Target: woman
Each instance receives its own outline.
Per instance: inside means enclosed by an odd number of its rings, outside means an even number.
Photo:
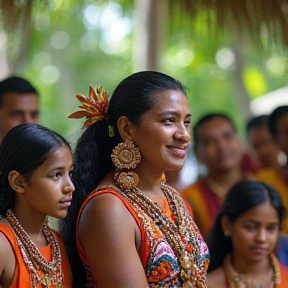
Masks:
[[[4,218],[0,219],[0,288],[23,288],[68,288],[72,287],[72,277],[68,259],[64,245],[58,233],[48,226],[47,215],[60,219],[65,217],[72,200],[72,194],[75,188],[70,178],[73,164],[71,151],[68,142],[60,135],[44,127],[34,124],[23,124],[15,127],[6,134],[0,146],[0,215]]]
[[[191,139],[190,125],[191,117],[186,96],[180,82],[162,73],[145,71],[133,74],[122,81],[116,88],[107,107],[107,94],[100,85],[95,93],[90,87],[89,100],[78,94],[77,98],[84,104],[80,107],[89,109],[71,114],[76,118],[85,116],[87,120],[84,125],[89,125],[78,142],[75,153],[75,168],[74,179],[76,186],[76,200],[72,205],[68,217],[62,224],[62,234],[65,239],[70,252],[73,276],[79,287],[83,287],[83,281],[87,281],[87,287],[139,288],[154,287],[205,287],[205,275],[209,260],[207,258],[207,248],[182,199],[177,192],[164,183],[163,170],[179,170],[183,165],[186,152]],[[72,253],[76,250],[75,238],[80,256],[86,270],[86,280],[79,259]]]
[[[207,275],[207,283],[208,287],[219,288],[235,288],[239,287],[248,288],[253,287],[257,288],[288,287],[287,269],[278,261],[273,253],[276,245],[279,231],[284,212],[284,208],[278,192],[268,185],[257,181],[241,181],[232,188],[228,193],[225,199],[224,205],[214,225],[208,240],[208,244],[211,255],[211,262],[209,267],[209,271],[213,271]]]

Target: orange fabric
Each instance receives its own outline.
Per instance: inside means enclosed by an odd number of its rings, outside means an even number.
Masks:
[[[103,190],[99,192],[97,191],[93,192],[86,198],[81,207],[79,211],[76,226],[76,242],[78,250],[79,256],[83,263],[88,263],[88,260],[81,246],[78,236],[78,231],[79,221],[83,210],[87,203],[97,195],[97,196],[108,192],[109,191],[109,193],[114,195],[120,199],[127,209],[131,214],[135,220],[139,229],[141,233],[141,238],[142,240],[140,251],[140,257],[141,259],[145,259],[143,263],[144,268],[147,264],[147,258],[144,256],[148,254],[147,249],[146,245],[142,245],[144,243],[143,239],[145,239],[146,235],[146,234],[140,223],[139,219],[136,214],[134,210],[131,208],[130,204],[121,197],[119,195],[116,191],[113,190]]]
[[[280,267],[281,281],[280,285],[277,286],[277,288],[287,288],[288,286],[288,274],[287,267],[280,263]]]
[[[8,288],[33,288],[32,284],[29,270],[24,261],[16,239],[15,235],[8,225],[4,224],[0,224],[0,232],[2,232],[8,240],[12,247],[15,255],[16,261],[15,271],[13,279],[11,284]],[[52,229],[52,231],[56,237],[61,251],[62,267],[62,271],[64,279],[63,283],[62,288],[72,288],[72,275],[68,258],[64,244],[58,233]],[[52,257],[51,253],[51,249],[50,245],[39,249],[41,253],[46,259],[46,260],[50,262]],[[39,284],[39,288],[41,287]]]
[[[275,170],[271,168],[264,168],[262,169],[256,173],[256,176],[257,180],[265,183],[274,187],[279,193],[282,199],[284,206],[288,212],[288,185],[281,177],[276,170]],[[288,233],[288,218],[284,218],[282,225],[281,232],[286,233]]]
[[[208,236],[213,224],[216,217],[221,208],[223,200],[218,197],[212,192],[210,190],[203,180],[199,180],[184,190],[182,191],[181,195],[191,206],[194,219],[204,239],[207,239]]]

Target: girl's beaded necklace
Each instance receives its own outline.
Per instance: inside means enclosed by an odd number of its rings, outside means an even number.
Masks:
[[[30,272],[33,287],[38,287],[39,283],[41,283],[41,287],[54,287],[61,288],[63,283],[63,278],[61,266],[61,252],[56,238],[49,227],[47,221],[43,224],[43,233],[47,241],[51,247],[52,253],[52,261],[48,262],[42,255],[38,248],[34,244],[29,236],[19,222],[14,213],[9,209],[6,214],[6,218],[10,224],[15,234],[17,241],[19,247],[24,260]]]
[[[254,279],[242,276],[236,271],[232,265],[231,256],[227,255],[224,261],[224,269],[227,280],[229,286],[227,287],[232,288],[260,288],[264,287],[264,283],[269,283],[273,284],[273,288],[277,287],[280,284],[281,280],[280,269],[278,261],[275,255],[274,254],[270,254],[270,261],[272,269],[272,273],[269,273],[265,275],[260,279]]]

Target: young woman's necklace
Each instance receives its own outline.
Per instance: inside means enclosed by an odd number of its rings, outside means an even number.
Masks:
[[[57,240],[55,236],[51,231],[46,220],[43,226],[43,233],[47,241],[51,247],[52,253],[52,260],[53,261],[49,262],[44,258],[39,250],[32,241],[29,236],[21,225],[16,217],[12,211],[8,210],[6,214],[6,218],[12,227],[17,240],[18,245],[20,249],[23,259],[27,266],[31,275],[31,279],[33,287],[37,287],[41,282],[42,286],[48,288],[53,286],[58,288],[62,287],[63,282],[63,278],[61,266],[61,252]]]
[[[222,200],[224,199],[227,193],[227,191],[215,181],[210,177],[207,177],[206,179],[206,183],[211,192],[221,199]]]
[[[249,278],[242,276],[240,276],[238,272],[233,268],[230,255],[227,255],[224,261],[224,269],[227,280],[229,287],[230,288],[260,288],[264,287],[263,285],[268,282],[272,284],[273,282],[273,287],[277,287],[277,285],[279,285],[281,281],[280,269],[278,261],[275,255],[274,254],[270,254],[270,261],[272,269],[272,273],[269,273],[264,276],[260,279],[255,279]]]
[[[181,278],[183,282],[183,288],[206,288],[206,273],[209,262],[208,259],[203,260],[201,256],[197,236],[198,233],[195,224],[184,206],[185,205],[179,194],[163,182],[161,182],[161,188],[164,194],[165,195],[174,218],[175,224],[168,218],[164,215],[159,207],[137,187],[133,187],[129,189],[122,190],[118,190],[121,195],[129,201],[132,205],[137,204],[153,221],[157,225],[178,258],[181,271]]]

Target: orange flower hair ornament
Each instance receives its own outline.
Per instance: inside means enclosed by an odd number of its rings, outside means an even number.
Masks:
[[[85,126],[89,126],[100,120],[104,118],[107,118],[108,100],[108,94],[106,90],[104,90],[102,86],[97,86],[95,91],[90,85],[89,94],[87,98],[85,96],[78,94],[76,96],[77,99],[83,104],[78,107],[83,109],[83,110],[75,112],[68,116],[68,118],[80,119],[81,118],[85,117],[86,121],[84,122],[83,127]]]

